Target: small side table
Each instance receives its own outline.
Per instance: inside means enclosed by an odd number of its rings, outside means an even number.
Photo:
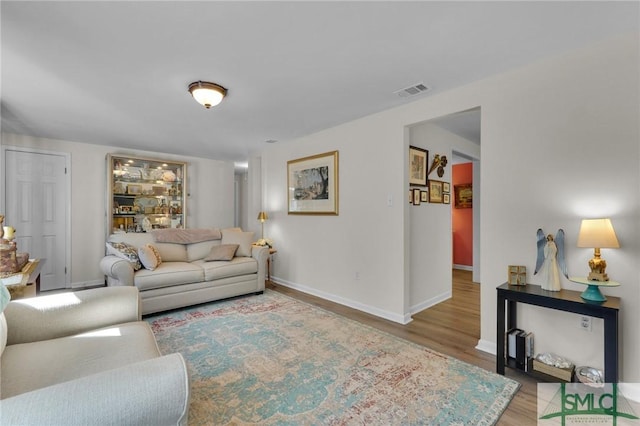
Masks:
[[[267,259],[267,280],[271,282],[270,265],[272,256],[277,253],[277,250],[273,248],[270,248],[269,251],[269,256]]]
[[[39,295],[40,291],[40,273],[43,262],[39,259],[30,259],[20,272],[0,279],[0,283],[6,286],[10,293],[12,300]],[[35,288],[35,291],[31,292],[31,288]]]
[[[497,287],[497,324],[496,335],[497,341],[496,370],[498,374],[504,375],[507,361],[505,355],[505,336],[507,331],[517,327],[517,304],[527,304],[555,310],[574,313],[604,319],[604,339],[602,347],[604,352],[604,374],[606,383],[618,383],[618,367],[619,343],[618,339],[620,298],[611,296],[604,302],[594,302],[583,299],[578,291],[563,289],[556,292],[544,290],[539,285],[511,286],[507,282]]]

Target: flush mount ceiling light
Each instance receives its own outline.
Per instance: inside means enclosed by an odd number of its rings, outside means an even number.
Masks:
[[[217,84],[209,82],[198,81],[190,84],[188,90],[196,101],[208,109],[219,104],[227,94],[227,89]]]

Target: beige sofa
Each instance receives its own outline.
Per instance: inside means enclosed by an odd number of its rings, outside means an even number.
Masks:
[[[234,229],[223,230],[215,229],[155,230],[150,233],[120,233],[111,235],[107,241],[108,253],[100,262],[101,271],[105,274],[107,286],[134,286],[139,289],[142,303],[142,314],[148,314],[236,296],[263,292],[265,287],[266,264],[269,254],[268,247],[252,246],[253,233]],[[136,260],[114,251],[112,246],[122,243],[140,254],[141,248],[150,246],[160,256],[160,262],[157,266],[143,267],[135,271]],[[230,260],[208,260],[212,252],[232,245],[239,246]]]
[[[0,316],[0,425],[84,425],[186,425],[189,405],[189,384],[186,366],[180,354],[161,356],[149,324],[140,320],[141,316],[138,292],[134,287],[102,288],[10,301]],[[0,294],[0,311],[7,298]]]

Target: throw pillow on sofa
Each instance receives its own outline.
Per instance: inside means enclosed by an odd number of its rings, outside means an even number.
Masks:
[[[120,258],[127,260],[132,264],[134,270],[136,271],[142,268],[138,255],[138,253],[135,247],[131,245],[126,243],[112,242],[107,242],[106,245],[108,255],[113,255]]]
[[[222,235],[221,245],[232,244],[236,244],[239,246],[234,256],[241,257],[251,257],[252,246],[252,242],[254,237],[254,232],[243,232],[239,231],[223,230]]]
[[[150,244],[146,244],[138,249],[138,256],[142,264],[146,269],[151,270],[155,270],[162,262],[161,256],[158,251],[154,246]]]
[[[210,252],[204,259],[205,262],[212,261],[229,261],[233,259],[239,246],[238,244],[223,244],[212,247]]]

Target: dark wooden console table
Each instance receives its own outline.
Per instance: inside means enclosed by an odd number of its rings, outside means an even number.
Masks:
[[[581,292],[563,289],[557,292],[547,291],[536,285],[514,286],[505,283],[497,288],[497,342],[496,373],[504,375],[505,371],[505,335],[508,330],[516,327],[517,311],[517,304],[522,303],[532,305],[604,319],[604,369],[605,383],[618,383],[618,357],[619,353],[618,340],[618,320],[620,301],[618,297],[607,296],[606,302],[592,302],[583,300],[580,296]]]

